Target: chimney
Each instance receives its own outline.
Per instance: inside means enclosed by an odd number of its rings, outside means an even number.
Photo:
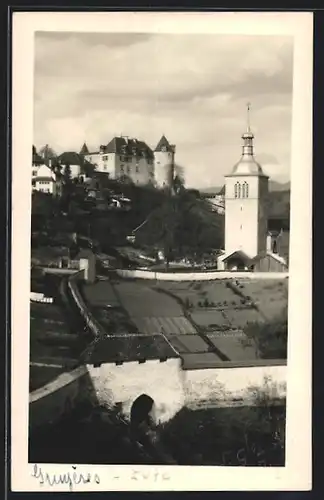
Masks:
[[[53,160],[49,159],[49,168],[53,167],[52,166],[52,161]]]
[[[270,233],[268,233],[267,238],[266,244],[266,248],[267,252],[273,253],[272,252],[272,234]]]

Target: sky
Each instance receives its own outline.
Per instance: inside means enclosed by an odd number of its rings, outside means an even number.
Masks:
[[[290,176],[293,62],[293,41],[289,37],[242,35],[192,34],[166,34],[37,32],[35,40],[34,120],[34,143],[38,149],[48,143],[58,154],[64,151],[79,151],[85,140],[91,151],[97,151],[100,144],[107,144],[114,136],[123,135],[144,140],[153,150],[163,133],[176,148],[176,163],[183,167],[187,187],[201,188],[222,185],[226,175],[240,158],[242,141],[241,136],[246,128],[246,103],[251,102],[250,122],[255,138],[255,156],[272,180],[287,182]]]

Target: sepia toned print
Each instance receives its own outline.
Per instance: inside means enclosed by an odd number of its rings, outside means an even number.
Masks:
[[[92,467],[129,465],[131,481],[155,481],[155,490],[172,479],[168,472],[162,477],[158,467],[164,465],[180,471],[185,466],[278,469],[287,469],[287,399],[290,376],[292,261],[292,206],[294,95],[294,60],[295,42],[293,34],[193,33],[116,32],[40,29],[34,31],[33,110],[28,190],[31,222],[29,245],[29,385],[27,454],[34,486],[71,489],[83,487],[95,489],[102,484],[102,474]],[[142,466],[151,466],[151,472],[142,473]]]

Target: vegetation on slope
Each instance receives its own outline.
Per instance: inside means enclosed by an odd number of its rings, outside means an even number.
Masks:
[[[260,358],[267,359],[287,359],[288,322],[288,318],[287,305],[278,315],[270,321],[263,323],[252,323],[248,324],[244,331],[248,338],[252,341],[256,348]]]
[[[223,216],[211,211],[206,203],[198,198],[190,192],[184,190],[176,196],[167,197],[166,201],[159,207],[151,213],[145,224],[138,228],[135,233],[136,237],[136,242],[140,245],[145,245],[156,246],[164,250],[165,256],[169,259],[176,257],[180,257],[192,254],[199,255],[212,249],[223,247],[223,228],[224,220]]]

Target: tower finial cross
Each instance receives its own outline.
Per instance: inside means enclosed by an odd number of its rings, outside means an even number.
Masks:
[[[247,104],[247,130],[249,133],[251,129],[250,128],[250,112],[251,104],[249,101]]]

